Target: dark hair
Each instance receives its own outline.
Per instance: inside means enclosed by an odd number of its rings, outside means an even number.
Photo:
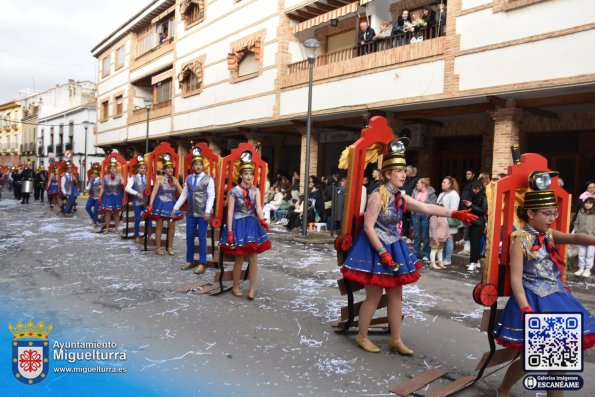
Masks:
[[[595,212],[595,206],[590,209],[591,210],[586,210],[585,206],[584,205],[585,203],[589,203],[593,205],[595,205],[595,198],[591,197],[587,197],[583,202],[583,207],[582,207],[585,213],[590,214],[594,214]]]
[[[520,219],[526,223],[528,222],[529,218],[527,212],[527,210],[521,207],[518,207],[517,210],[517,215],[519,218]]]
[[[480,180],[476,179],[475,179],[470,182],[471,189],[480,189],[480,190],[484,188],[484,186],[483,184]]]

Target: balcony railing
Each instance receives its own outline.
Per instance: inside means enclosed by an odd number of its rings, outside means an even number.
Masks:
[[[382,39],[363,45],[358,45],[345,49],[318,56],[314,66],[320,66],[332,64],[353,59],[357,57],[400,47],[411,45],[420,42],[436,38],[443,35],[440,31],[444,32],[444,26],[439,30],[437,26],[427,28],[423,28],[415,32],[410,32],[402,33]],[[308,70],[308,59],[288,65],[288,72],[291,74],[303,71]]]

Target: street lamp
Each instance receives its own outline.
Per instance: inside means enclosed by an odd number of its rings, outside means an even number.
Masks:
[[[144,100],[145,108],[147,113],[146,126],[146,130],[145,149],[145,153],[146,155],[149,151],[149,116],[152,104],[152,100],[150,99],[145,98]]]
[[[306,145],[306,151],[304,183],[304,195],[302,219],[302,233],[303,237],[307,237],[308,209],[308,188],[310,160],[311,123],[312,93],[313,69],[316,59],[316,53],[321,44],[316,39],[312,38],[304,41],[309,68],[308,97]]]

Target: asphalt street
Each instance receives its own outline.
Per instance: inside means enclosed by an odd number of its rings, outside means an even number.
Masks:
[[[47,213],[48,207],[37,203],[22,205],[15,200],[1,199],[0,204],[0,260],[1,316],[4,324],[32,320],[55,324],[50,340],[113,341],[128,354],[126,374],[93,378],[93,387],[84,386],[85,395],[307,396],[391,396],[390,387],[432,367],[447,368],[452,376],[471,375],[482,353],[489,350],[487,336],[479,331],[482,309],[471,298],[472,287],[480,280],[480,272],[468,273],[463,263],[456,263],[446,271],[423,269],[420,281],[404,288],[404,308],[403,339],[415,352],[414,357],[403,357],[388,351],[388,334],[372,334],[370,338],[383,349],[379,354],[366,353],[355,346],[355,335],[337,335],[328,324],[338,318],[340,309],[347,301],[339,293],[336,281],[340,276],[331,244],[306,245],[289,240],[285,231],[270,232],[274,248],[259,257],[257,296],[254,302],[227,294],[212,296],[179,293],[176,289],[197,280],[212,280],[214,269],[200,276],[179,269],[184,263],[184,222],[177,222],[174,257],[145,252],[130,240],[95,233],[80,199],[78,213],[71,219]],[[81,374],[59,375],[51,374],[34,389],[18,389],[9,368],[10,352],[2,351],[0,390],[17,390],[10,395],[82,395]],[[464,396],[492,396],[502,374],[501,370],[457,395]],[[593,284],[569,281],[573,293],[591,312],[595,311]],[[585,387],[580,391],[566,394],[572,396],[592,396],[595,352],[585,353]],[[546,395],[527,391],[519,384],[513,390],[516,396]],[[5,347],[11,336],[6,327],[0,341]]]

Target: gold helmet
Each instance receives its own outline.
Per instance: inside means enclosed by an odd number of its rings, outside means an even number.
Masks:
[[[252,153],[249,151],[244,151],[240,156],[240,166],[239,171],[240,175],[245,172],[247,171],[254,172],[254,165],[252,161]]]
[[[202,155],[201,150],[199,147],[195,147],[192,151],[192,164],[193,164],[197,161],[203,162],[203,158]]]
[[[407,165],[404,153],[405,153],[405,149],[408,143],[408,139],[404,137],[391,142],[387,146],[387,152],[384,156],[382,166],[382,171],[389,171],[395,169],[406,169]]]

